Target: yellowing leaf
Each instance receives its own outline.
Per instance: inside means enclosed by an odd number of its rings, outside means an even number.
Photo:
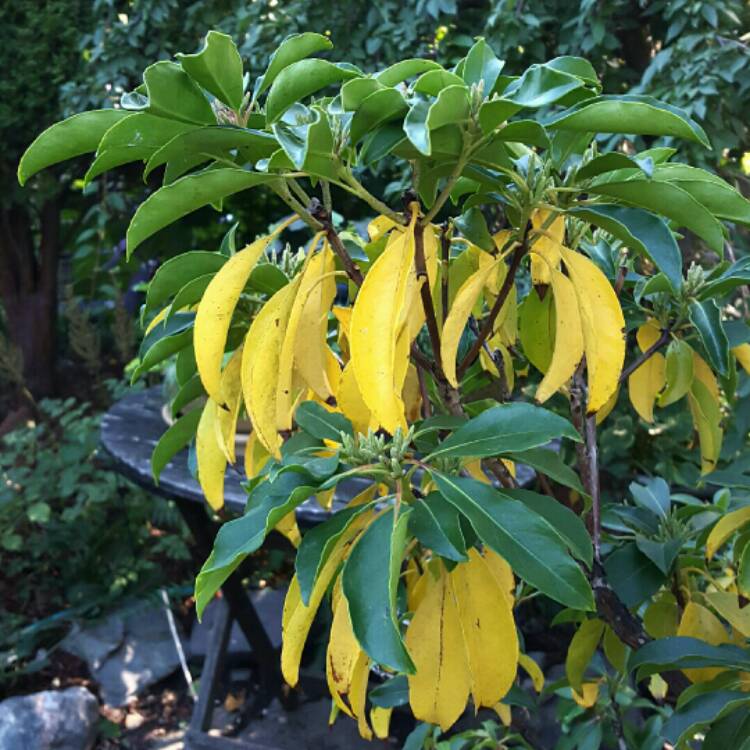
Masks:
[[[217,411],[220,407],[210,397],[206,403],[200,418],[196,434],[196,454],[198,470],[198,479],[205,497],[210,506],[216,511],[224,505],[224,481],[227,463],[227,459],[217,439]]]
[[[708,560],[712,559],[716,552],[733,534],[741,529],[750,522],[750,506],[746,506],[731,512],[723,516],[713,527],[706,541],[705,553]]]
[[[261,442],[258,440],[255,432],[251,432],[246,443],[244,457],[244,465],[246,477],[251,479],[257,476],[270,458],[270,455]]]
[[[599,410],[617,390],[625,356],[624,319],[617,295],[604,274],[593,262],[581,254],[561,246],[561,254],[578,297],[588,374],[588,412],[593,413]]]
[[[277,408],[278,382],[282,347],[289,317],[301,279],[298,275],[294,280],[275,293],[265,304],[253,320],[243,345],[242,380],[245,405],[258,438],[271,455],[279,459],[281,441],[277,431]]]
[[[717,612],[744,638],[750,638],[750,609],[746,606],[741,608],[736,593],[724,591],[715,591],[706,593],[706,599]]]
[[[502,724],[506,727],[510,726],[512,721],[511,708],[509,705],[501,703],[497,703],[493,708],[500,719]]]
[[[160,310],[153,318],[146,327],[144,331],[144,338],[153,330],[154,330],[157,325],[164,320],[170,311],[171,307],[172,306],[168,306]]]
[[[426,589],[423,598],[410,623],[406,633],[406,645],[416,668],[416,673],[408,676],[410,706],[414,715],[418,720],[437,724],[445,731],[462,715],[469,696],[470,678],[457,606],[449,577],[442,567],[437,579],[427,572],[424,576]]]
[[[565,664],[568,681],[574,691],[581,693],[584,673],[595,652],[604,632],[604,623],[597,619],[588,619],[583,621],[573,637],[569,646]]]
[[[698,433],[701,457],[701,474],[708,474],[715,469],[720,455],[723,438],[723,431],[721,427],[722,415],[717,401],[696,371],[696,375],[688,395],[688,403],[695,427]]]
[[[537,285],[550,285],[550,269],[559,267],[561,255],[560,246],[564,244],[565,221],[563,215],[558,215],[553,219],[548,227],[543,228],[550,216],[550,211],[543,209],[538,209],[531,214],[532,228],[547,233],[533,238],[531,261],[531,268],[532,284]]]
[[[534,689],[539,693],[543,690],[545,682],[544,674],[539,666],[531,657],[526,654],[521,653],[519,656],[519,664],[527,673],[531,679]]]
[[[649,423],[654,423],[653,410],[656,399],[666,382],[666,361],[662,353],[656,352],[628,377],[628,392],[631,403],[640,417]],[[657,341],[660,335],[658,324],[651,320],[639,328],[637,335],[637,341],[641,351],[645,352]]]
[[[549,283],[551,283],[555,310],[555,343],[552,358],[546,373],[537,390],[535,396],[538,403],[543,403],[563,386],[573,375],[583,355],[584,349],[584,341],[576,291],[571,281],[553,266],[549,268]]]
[[[678,628],[677,635],[697,638],[713,645],[730,642],[726,629],[714,614],[700,604],[690,601],[685,608]],[[724,670],[717,668],[702,668],[698,669],[684,669],[684,673],[691,682],[707,682],[713,679]]]
[[[218,443],[229,463],[235,463],[235,440],[237,421],[242,400],[241,373],[242,352],[240,348],[234,352],[221,375],[220,384],[220,404],[217,408],[216,435]]]
[[[539,297],[536,290],[532,288],[520,307],[519,316],[519,337],[524,353],[533,366],[543,373],[548,371],[553,354],[555,337],[555,310],[551,295],[545,295],[543,299]]]
[[[718,382],[713,372],[703,358],[693,351],[693,359],[694,379],[700,381],[708,391],[717,406],[720,404],[720,392]]]
[[[407,369],[402,392],[402,399],[404,403],[407,422],[412,423],[418,420],[421,415],[422,397],[417,369],[413,364],[409,363]]]
[[[596,414],[596,422],[597,426],[604,422],[616,405],[620,392],[619,387],[612,395],[608,401],[602,406]]]
[[[352,364],[361,395],[379,425],[393,434],[398,427],[407,429],[400,387],[396,388],[395,362],[399,320],[404,310],[408,277],[414,258],[414,232],[415,212],[412,223],[407,232],[394,234],[383,252],[370,268],[358,293],[352,310],[350,347]]]
[[[647,633],[653,638],[664,638],[676,635],[680,615],[678,606],[674,595],[670,592],[662,592],[655,600],[650,603],[644,614],[644,627]]]
[[[366,714],[366,699],[369,673],[370,669],[370,660],[366,653],[362,650],[354,666],[350,691],[352,711],[357,718],[358,728],[361,737],[367,740],[372,740],[372,732],[368,724]]]
[[[473,547],[469,552],[469,562],[459,563],[450,574],[451,584],[455,595],[471,679],[470,688],[475,707],[492,707],[508,692],[516,676],[518,659],[518,640],[512,610],[511,600],[502,589],[482,556]]]
[[[218,401],[220,400],[221,367],[228,333],[235,308],[252,270],[275,235],[275,233],[257,240],[234,255],[223,265],[210,282],[203,295],[196,314],[193,339],[197,366],[201,380],[208,395]]]
[[[444,324],[441,339],[441,361],[444,372],[448,380],[454,387],[458,387],[456,372],[456,357],[460,340],[474,305],[475,304],[496,264],[492,264],[481,268],[470,276],[459,289],[454,300]]]

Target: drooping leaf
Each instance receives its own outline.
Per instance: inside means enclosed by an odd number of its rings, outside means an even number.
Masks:
[[[151,458],[152,474],[154,481],[158,483],[160,474],[172,458],[189,444],[195,435],[201,414],[201,409],[194,409],[177,419],[162,435],[153,450]]]
[[[466,560],[466,545],[461,528],[459,515],[455,508],[444,500],[438,492],[433,492],[424,498],[420,498],[415,501],[409,522],[409,531],[425,546],[444,558],[455,561],[461,561]]]
[[[567,654],[565,663],[567,679],[571,686],[576,692],[581,693],[584,674],[595,652],[604,633],[605,623],[597,618],[584,620],[571,641]]]
[[[353,435],[353,428],[351,422],[342,413],[328,411],[320,404],[314,401],[305,401],[299,405],[295,412],[295,420],[300,427],[314,437],[324,440],[341,441],[341,433]]]
[[[550,479],[558,483],[571,488],[582,494],[586,494],[584,489],[576,472],[564,463],[558,451],[541,448],[533,448],[528,450],[508,453],[507,457],[514,462],[527,465],[545,475]]]
[[[720,375],[727,376],[729,365],[729,343],[722,324],[720,309],[714,300],[709,299],[702,302],[695,301],[690,304],[689,312],[690,318],[698,333],[702,342],[710,364]]]

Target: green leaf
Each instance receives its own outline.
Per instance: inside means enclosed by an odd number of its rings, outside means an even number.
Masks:
[[[171,305],[167,318],[169,318],[179,311],[200,301],[208,285],[214,277],[215,273],[208,273],[200,276],[186,283],[176,294]]]
[[[353,428],[349,419],[342,414],[329,411],[320,404],[314,401],[304,401],[297,409],[294,416],[296,422],[301,428],[314,437],[322,440],[326,439],[341,443],[341,433],[353,436]]]
[[[452,85],[458,85],[463,86],[465,82],[460,76],[442,69],[437,69],[428,71],[419,77],[412,87],[414,92],[431,96],[437,97],[442,89]]]
[[[328,159],[332,158],[334,140],[327,114],[317,107],[309,108],[297,103],[292,105],[272,127],[275,136],[296,169],[301,170],[308,164],[308,155],[318,155]]]
[[[673,564],[677,557],[682,546],[682,540],[678,539],[672,539],[664,541],[659,541],[636,535],[635,539],[636,545],[641,552],[665,575],[669,574]]]
[[[682,164],[675,163],[661,165],[655,170],[654,179],[671,182],[676,184],[690,194],[713,214],[719,218],[747,225],[750,224],[750,202],[729,184],[716,175],[701,169]]]
[[[192,124],[153,115],[146,112],[136,112],[115,123],[103,136],[98,146],[95,159],[89,168],[84,178],[85,184],[106,171],[133,161],[145,161],[169,141],[181,134],[195,130],[198,126]]]
[[[221,526],[214,542],[213,550],[197,576],[195,588],[196,609],[200,618],[206,606],[226,580],[247,556],[259,548],[270,531],[281,519],[314,493],[318,487],[310,484],[309,477],[301,473],[289,472],[278,477],[275,481],[265,480],[256,485],[249,494],[246,513],[241,517],[228,522]]]
[[[595,652],[604,633],[605,623],[598,619],[586,619],[581,624],[572,639],[567,653],[565,665],[567,678],[571,687],[579,694],[582,690],[582,683],[585,671],[589,664]]]
[[[356,77],[358,73],[352,70],[321,59],[314,58],[294,62],[283,69],[273,82],[266,101],[266,117],[269,124],[274,123],[294,103],[334,83]]]
[[[305,533],[300,544],[295,561],[295,570],[297,575],[302,601],[307,605],[319,573],[325,564],[336,545],[355,519],[365,511],[371,508],[370,503],[359,506],[349,507],[338,511],[326,521],[312,528]]]
[[[478,207],[474,207],[465,212],[455,220],[455,225],[464,237],[470,242],[487,251],[491,251],[495,249],[494,241],[487,227],[486,221],[481,211]]]
[[[433,102],[422,99],[416,101],[411,107],[404,121],[404,131],[411,143],[423,154],[429,157],[432,153],[432,132],[446,125],[462,125],[469,115],[469,98],[468,87],[461,85],[454,85],[442,90]]]
[[[131,383],[135,382],[142,374],[174,354],[192,343],[193,330],[195,313],[177,313],[167,321],[159,324],[143,339],[139,352],[140,362],[131,377]]]
[[[341,104],[344,111],[354,111],[361,105],[365,98],[376,92],[385,89],[375,78],[367,77],[355,78],[344,83],[341,87],[340,93],[341,99]]]
[[[556,438],[565,437],[580,442],[581,438],[570,422],[546,409],[524,403],[509,403],[490,408],[466,423],[440,444],[439,448],[430,455],[427,460],[440,456],[461,456],[478,458],[526,450],[541,446]]]
[[[467,518],[482,542],[499,554],[510,564],[516,574],[554,600],[576,609],[593,610],[593,598],[589,585],[579,566],[568,553],[560,536],[547,520],[532,510],[524,503],[481,482],[472,479],[448,476],[433,472],[437,486],[443,497]]]
[[[368,526],[357,542],[345,563],[342,575],[342,589],[348,603],[354,633],[361,646],[374,661],[397,671],[414,674],[414,666],[403,642],[396,616],[396,595],[406,538],[409,510],[402,510],[396,520],[393,508],[390,508]]]
[[[43,131],[25,151],[19,163],[17,171],[18,182],[22,185],[34,174],[52,165],[81,155],[95,152],[103,136],[111,127],[131,114],[125,110],[106,109],[80,113],[55,124]]]
[[[727,376],[729,368],[729,343],[721,321],[721,311],[714,300],[709,299],[704,301],[693,301],[689,308],[689,316],[698,333],[711,366],[722,376]]]
[[[704,287],[702,287],[699,293],[699,298],[703,300],[712,297],[717,297],[722,296],[730,292],[739,286],[750,284],[750,257],[747,256],[737,261],[717,277],[708,281]]]
[[[350,127],[350,140],[352,144],[358,143],[364,135],[384,124],[393,120],[401,118],[409,110],[402,94],[394,89],[386,89],[372,93],[362,102],[353,116]],[[396,132],[399,140],[403,139],[404,134],[400,127]],[[391,148],[395,145],[396,140],[392,137],[393,142]],[[381,156],[373,156],[373,160],[377,160]]]
[[[226,263],[227,258],[217,252],[199,251],[189,251],[165,261],[157,270],[148,286],[142,319],[151,311],[161,307],[174,295],[190,281],[202,275],[215,273]]]
[[[556,500],[548,496],[522,489],[503,490],[503,495],[520,501],[546,520],[564,543],[576,557],[591,567],[593,558],[593,550],[590,536],[583,522],[579,516]]]
[[[369,692],[368,697],[370,701],[373,705],[385,708],[396,707],[408,704],[408,680],[406,675],[398,675],[387,680]]]
[[[657,399],[660,407],[668,406],[685,396],[689,391],[693,381],[694,373],[693,349],[681,339],[673,339],[669,344],[666,351],[665,379],[666,383],[664,389]]]
[[[588,84],[600,89],[601,85],[598,77],[591,63],[587,60],[583,58],[572,56],[560,56],[546,62],[547,67],[560,71],[579,78]]]
[[[151,460],[152,475],[157,485],[161,473],[172,458],[189,444],[195,436],[200,418],[202,413],[202,409],[196,408],[177,419],[160,437],[153,450]]]
[[[240,110],[244,94],[242,61],[238,50],[231,37],[218,31],[213,30],[208,32],[203,49],[198,53],[189,55],[181,54],[176,55],[184,71],[195,81],[221,101],[236,112]]]
[[[611,152],[596,157],[579,169],[576,173],[577,179],[590,179],[604,173],[626,169],[636,169],[640,171],[647,177],[651,177],[653,172],[653,162],[649,159],[642,159],[637,155],[632,157],[620,152]]]
[[[288,283],[288,279],[281,269],[276,266],[269,263],[260,263],[252,270],[248,284],[250,288],[265,294],[271,296]]]
[[[258,79],[255,86],[255,96],[263,93],[274,81],[283,70],[290,65],[306,58],[315,53],[331,49],[333,45],[329,38],[323,35],[311,32],[297,33],[285,38],[270,58],[268,66],[263,76]]]
[[[639,551],[635,543],[631,542],[625,544],[607,557],[604,564],[605,570],[610,583],[617,594],[624,604],[630,607],[639,604],[657,591],[664,582],[665,578],[663,573],[644,555]]]
[[[446,502],[438,492],[433,492],[424,498],[418,498],[413,505],[413,511],[410,516],[409,525],[409,531],[417,538],[420,543],[446,559],[458,562],[467,560],[466,545],[461,529],[459,513],[450,503]]]
[[[127,230],[127,253],[128,259],[138,245],[161,229],[197,209],[233,194],[260,184],[273,182],[277,180],[276,176],[231,168],[220,168],[187,175],[170,184],[159,189],[139,206]]]
[[[527,465],[545,475],[550,479],[560,484],[571,488],[582,494],[586,493],[576,472],[565,464],[557,451],[541,448],[533,448],[528,450],[508,453],[507,457],[515,462]]]
[[[727,715],[742,706],[748,705],[750,698],[747,693],[740,691],[720,690],[699,695],[669,717],[662,728],[661,735],[673,746],[678,746],[681,741],[689,739],[712,723]]]
[[[571,130],[580,132],[613,133],[678,137],[699,143],[710,148],[710,144],[704,130],[682,110],[647,96],[623,95],[604,95],[582,102],[545,122],[546,128]]]
[[[610,233],[630,248],[642,253],[648,258],[665,274],[674,290],[679,291],[682,285],[682,255],[674,236],[664,221],[650,212],[641,209],[615,205],[598,204],[589,206],[570,209],[569,214],[590,222]]]
[[[533,120],[518,120],[507,124],[497,135],[497,138],[502,141],[522,143],[533,146],[545,149],[549,148],[551,144],[544,128],[537,122]]]
[[[500,74],[504,66],[504,62],[498,59],[492,49],[488,46],[483,38],[479,38],[468,52],[464,62],[462,73],[463,80],[469,85],[482,83],[482,90],[486,98],[492,94]]]
[[[495,130],[501,123],[505,122],[523,108],[521,105],[503,98],[500,98],[485,102],[480,106],[478,117],[483,133],[488,134]]]
[[[169,176],[164,182],[172,182],[197,165],[212,159],[231,158],[231,152],[236,149],[238,164],[243,165],[270,157],[278,147],[278,143],[270,134],[255,130],[247,130],[229,126],[211,126],[203,128],[192,129],[188,132],[178,135],[161,145],[149,158],[144,173],[144,180],[154,169],[166,163]]]
[[[631,482],[629,486],[629,490],[635,501],[636,505],[647,510],[663,520],[667,519],[670,511],[671,501],[669,486],[663,478],[658,477],[644,479],[639,482]]]
[[[170,407],[172,418],[177,417],[182,410],[193,401],[204,396],[205,392],[202,382],[198,373],[194,373],[185,383],[181,385],[179,390],[171,402]]]
[[[718,220],[686,191],[674,184],[641,179],[633,179],[620,182],[596,182],[588,188],[591,193],[612,197],[663,215],[673,221],[679,226],[684,226],[706,241],[708,245],[718,253],[722,255],[724,238],[721,225]]]
[[[536,64],[530,66],[519,79],[510,84],[501,95],[503,99],[514,103],[524,108],[540,108],[553,104],[574,91],[583,88],[584,82],[579,78],[545,64]]]
[[[201,89],[178,64],[167,61],[160,61],[149,66],[144,72],[143,76],[148,96],[148,110],[151,114],[170,119],[174,119],[198,125],[216,124],[216,117],[210,103]]]
[[[681,636],[676,636],[648,642],[631,656],[628,665],[631,671],[638,670],[637,679],[641,680],[657,672],[676,669],[712,667],[722,667],[745,671],[750,670],[750,656],[746,649],[726,644],[715,646],[696,638]]]
[[[443,69],[438,63],[432,60],[419,58],[413,58],[400,61],[380,72],[375,75],[376,80],[384,86],[393,87],[406,80],[431,70]]]

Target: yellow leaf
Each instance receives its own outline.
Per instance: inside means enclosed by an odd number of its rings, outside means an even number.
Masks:
[[[550,285],[550,269],[559,267],[561,255],[560,246],[564,244],[565,221],[563,215],[557,215],[547,228],[543,228],[550,216],[550,211],[543,209],[538,209],[532,213],[531,219],[533,229],[543,231],[552,236],[540,235],[533,239],[531,261],[531,268],[532,284],[537,285]]]
[[[719,519],[712,529],[706,541],[706,556],[708,560],[712,559],[716,552],[729,538],[733,534],[738,531],[750,522],[750,506],[746,506],[737,510],[730,512]]]
[[[366,709],[366,701],[368,681],[370,666],[370,660],[365,652],[362,650],[354,666],[350,691],[352,711],[357,718],[358,728],[361,737],[367,740],[372,740],[372,732],[367,722]]]
[[[706,474],[711,472],[715,469],[720,455],[723,438],[723,431],[721,427],[722,416],[719,406],[703,380],[699,378],[696,370],[696,375],[688,395],[688,402],[694,425],[698,434],[701,457],[701,473]]]
[[[211,280],[204,293],[197,310],[193,337],[196,361],[201,380],[208,395],[218,401],[220,397],[221,368],[227,336],[235,308],[252,270],[275,235],[275,233],[259,239],[238,252],[227,261]]]
[[[169,305],[159,311],[148,324],[144,331],[144,338],[161,322],[165,319],[170,311],[171,307]]]
[[[372,706],[370,713],[370,721],[375,737],[379,739],[386,740],[389,736],[390,721],[393,709],[391,708],[385,708],[378,706]]]
[[[392,219],[383,215],[379,215],[368,223],[368,232],[371,242],[375,242],[384,234],[395,228],[398,229],[404,229]]]
[[[715,646],[729,641],[727,631],[715,615],[700,604],[690,601],[685,608],[677,631],[677,635],[697,638]],[[717,668],[702,668],[698,669],[684,669],[684,673],[691,682],[707,682],[713,679],[724,670]]]
[[[205,497],[212,509],[217,510],[224,505],[224,481],[227,463],[227,459],[217,439],[217,411],[220,407],[209,397],[203,409],[196,433],[196,455],[198,470],[198,479]]]
[[[336,294],[334,255],[326,241],[320,255],[320,259],[314,266],[312,260],[308,272],[311,277],[311,285],[307,291],[294,342],[294,363],[301,377],[320,399],[324,400],[333,395],[333,388],[338,378],[332,383],[329,379],[329,357],[333,356],[327,345],[328,314]],[[302,284],[299,294],[305,296],[305,288]]]
[[[421,418],[422,397],[417,370],[413,364],[409,363],[407,369],[402,392],[402,399],[404,403],[407,422],[412,423]]]
[[[337,596],[336,600],[326,656],[326,675],[329,691],[334,701],[341,711],[352,717],[356,716],[350,705],[350,693],[357,663],[363,652],[353,632],[347,600],[344,596]]]
[[[582,683],[582,690],[579,692],[572,690],[572,697],[577,704],[583,708],[590,708],[596,704],[599,695],[600,683],[597,682]]]
[[[531,657],[526,654],[521,653],[519,656],[519,664],[527,673],[531,679],[534,689],[539,693],[543,690],[545,682],[545,677],[540,667]]]
[[[706,599],[719,614],[726,619],[729,624],[745,638],[750,638],[750,609],[746,606],[741,608],[736,594],[724,591],[716,591],[706,593]]]
[[[743,369],[750,375],[750,343],[744,343],[736,347],[732,348],[732,352]]]
[[[620,672],[626,672],[626,661],[628,652],[628,648],[619,638],[611,627],[607,624],[604,634],[602,642],[604,652],[611,665]]]
[[[395,365],[399,319],[405,307],[408,276],[414,261],[414,225],[417,215],[415,211],[408,232],[393,234],[386,248],[370,268],[359,291],[353,307],[351,323],[351,360],[361,395],[379,425],[392,434],[400,427],[406,432],[407,428],[400,388],[396,388]]]
[[[332,311],[338,323],[338,341],[339,347],[345,360],[349,359],[349,345],[351,325],[351,317],[352,307],[333,306]]]
[[[291,511],[278,522],[274,528],[277,532],[281,534],[296,548],[298,547],[301,541],[301,535],[297,524],[295,511]]]
[[[269,453],[258,439],[255,432],[251,432],[246,443],[244,457],[244,465],[246,477],[251,479],[257,476],[270,458]]]
[[[578,297],[588,374],[588,412],[593,413],[599,410],[617,390],[625,356],[624,319],[617,295],[605,275],[593,262],[581,254],[561,246],[560,251]]]
[[[584,341],[576,291],[571,281],[553,266],[549,268],[549,277],[552,288],[555,311],[555,345],[548,369],[536,392],[536,401],[543,403],[563,386],[573,375],[583,355],[584,349]]]
[[[366,434],[372,420],[372,413],[363,399],[354,372],[353,364],[349,361],[342,371],[337,390],[337,401],[342,413],[351,421],[355,431],[362,434]]]
[[[565,667],[568,681],[574,691],[580,693],[582,689],[582,682],[585,671],[598,646],[604,632],[604,623],[597,619],[586,619],[581,624],[572,639],[567,653]]]
[[[510,726],[512,721],[511,708],[509,705],[502,703],[498,702],[493,708],[500,719],[501,723],[506,727]]]
[[[649,423],[654,423],[653,410],[658,394],[666,384],[666,361],[662,353],[656,352],[628,377],[628,392],[631,403],[640,417]],[[659,325],[652,319],[638,329],[637,340],[641,352],[647,351],[658,339],[660,335]]]
[[[512,569],[508,563],[498,554],[492,550],[485,548],[484,553],[484,558],[490,570],[494,576],[501,590],[505,592],[511,602],[514,602],[515,586],[515,581]]]
[[[416,673],[408,676],[410,704],[414,715],[418,720],[440,725],[445,732],[464,712],[470,689],[470,678],[457,607],[449,578],[442,566],[437,579],[425,572],[426,589],[424,596],[409,625],[406,634],[406,645],[416,668]]]
[[[471,693],[476,708],[493,706],[503,698],[513,684],[517,670],[519,648],[511,601],[478,551],[473,548],[469,550],[469,561],[457,565],[449,575],[455,596],[471,679]]]
[[[258,438],[271,455],[279,459],[281,441],[277,431],[277,388],[280,366],[281,350],[291,309],[302,277],[298,275],[294,280],[275,293],[263,306],[251,324],[243,345],[242,380],[245,405]]]
[[[334,547],[318,575],[310,595],[309,605],[305,605],[301,599],[300,588],[296,575],[292,577],[285,601],[282,616],[282,639],[281,662],[282,674],[287,683],[293,686],[297,685],[299,674],[299,665],[302,653],[311,625],[323,598],[338,570],[340,564],[349,551],[354,540],[364,527],[373,517],[372,513],[365,511],[349,526]]]
[[[614,408],[616,406],[620,391],[619,387],[612,395],[608,401],[604,404],[596,414],[596,422],[597,426],[601,424],[607,418]]]
[[[412,578],[410,581],[411,585],[407,587],[407,605],[412,613],[416,611],[423,600],[429,582],[428,578],[433,574],[426,570],[422,574]]]
[[[235,440],[237,421],[242,400],[241,373],[242,352],[240,348],[234,352],[222,373],[220,381],[220,404],[217,408],[216,435],[219,445],[229,462],[234,463],[236,459],[235,454]]]
[[[693,361],[694,379],[700,381],[708,391],[717,406],[720,404],[720,392],[718,382],[713,372],[703,358],[693,351]]]
[[[465,328],[474,305],[496,264],[492,264],[481,268],[470,276],[459,289],[454,300],[444,324],[441,339],[441,361],[444,372],[448,380],[454,387],[458,387],[456,372],[456,356],[461,336]]]

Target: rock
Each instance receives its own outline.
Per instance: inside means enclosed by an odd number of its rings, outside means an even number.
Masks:
[[[93,747],[97,732],[98,706],[96,698],[84,687],[72,687],[61,691],[45,691],[25,696],[12,697],[0,703],[0,750],[89,750]]]
[[[179,666],[179,659],[164,608],[150,604],[114,614],[95,626],[74,632],[65,639],[63,648],[86,661],[92,677],[99,685],[101,698],[107,704],[115,707],[124,705],[148,687],[174,672]]]

